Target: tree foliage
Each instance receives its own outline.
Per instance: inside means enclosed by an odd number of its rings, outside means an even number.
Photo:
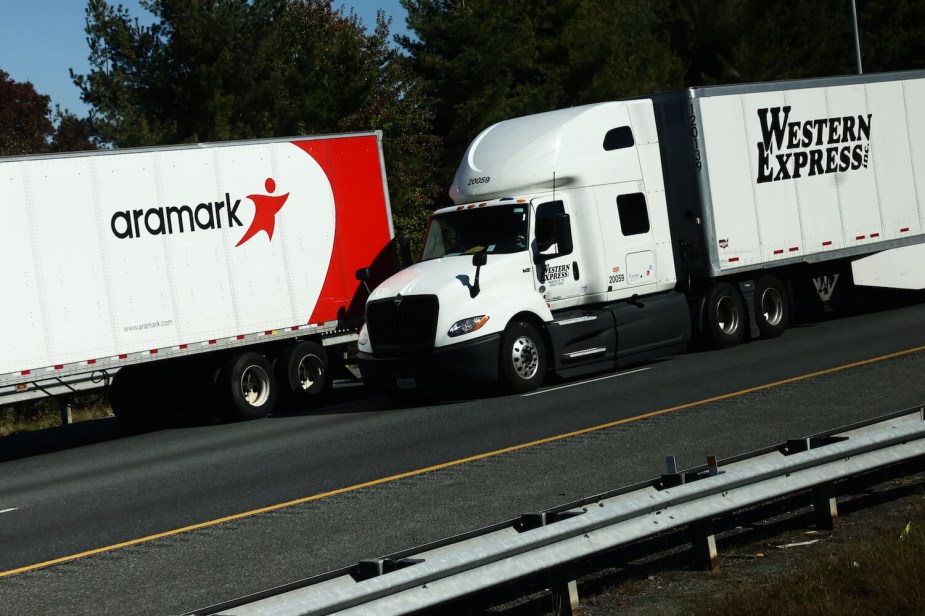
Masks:
[[[398,41],[407,52],[412,72],[419,78],[434,115],[434,130],[445,139],[446,148],[441,170],[446,184],[467,143],[486,126],[509,117],[660,90],[678,83],[682,65],[668,45],[668,39],[659,30],[660,1],[628,0],[619,3],[605,0],[511,0],[499,3],[492,0],[401,0],[408,13],[408,25],[417,38],[403,37]]]
[[[50,97],[37,93],[31,83],[19,83],[12,80],[6,72],[0,70],[0,154],[6,155],[17,154],[26,154],[44,151],[47,136],[51,134],[53,127],[49,115]]]
[[[706,85],[851,74],[856,71],[851,6],[846,0],[670,0],[663,20],[672,46],[685,65],[684,85]],[[919,0],[859,0],[856,5],[863,68],[866,73],[925,68],[925,4]]]
[[[30,82],[16,82],[4,71],[0,69],[0,155],[24,155],[40,153],[91,149],[96,146],[88,139],[89,134],[86,122],[69,113],[58,110],[54,118],[50,108],[50,97],[38,93]]]

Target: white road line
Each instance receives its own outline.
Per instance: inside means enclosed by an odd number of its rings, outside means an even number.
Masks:
[[[521,397],[526,397],[543,394],[595,382],[613,378],[620,377],[640,372],[650,370],[649,366],[641,368],[588,380],[550,388],[525,394]]]
[[[18,508],[10,508],[6,509],[0,510],[0,514],[12,512],[18,510]]]

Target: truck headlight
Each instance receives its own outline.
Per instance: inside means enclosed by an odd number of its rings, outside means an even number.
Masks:
[[[473,332],[481,328],[490,318],[486,315],[481,315],[467,318],[454,323],[450,328],[448,332],[448,337],[455,337]]]

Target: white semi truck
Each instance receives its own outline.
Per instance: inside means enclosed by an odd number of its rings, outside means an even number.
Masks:
[[[850,262],[864,256],[925,241],[925,71],[700,88],[636,99],[587,105],[503,121],[486,129],[468,146],[449,193],[455,205],[433,212],[421,261],[386,280],[370,296],[358,345],[363,377],[398,396],[432,387],[460,386],[476,380],[499,381],[518,393],[537,388],[549,371],[568,377],[683,349],[698,333],[718,347],[732,347],[747,337],[781,336],[793,310],[804,302],[807,287],[826,300],[839,278],[850,277]]]
[[[129,423],[143,427],[180,410],[220,411],[247,418],[267,415],[281,398],[306,404],[330,387],[330,368],[347,344],[356,342],[367,292],[354,278],[357,268],[370,268],[380,280],[395,270],[390,245],[393,235],[380,132],[8,158],[0,159],[0,260],[3,264],[5,293],[0,304],[0,404],[44,394],[65,395],[111,383],[114,413]]]

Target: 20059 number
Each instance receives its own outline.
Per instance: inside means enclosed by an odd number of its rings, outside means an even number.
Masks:
[[[490,180],[490,176],[471,178],[467,181],[469,186],[481,184],[487,184]]]

